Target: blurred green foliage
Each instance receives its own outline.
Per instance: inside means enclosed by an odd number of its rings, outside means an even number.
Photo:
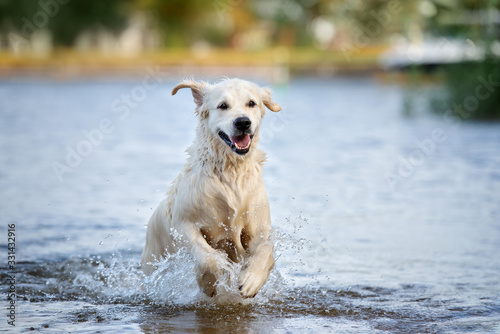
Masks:
[[[214,46],[234,46],[234,37],[242,32],[261,28],[269,31],[270,43],[289,46],[312,46],[314,41],[311,25],[315,18],[321,17],[333,24],[336,30],[340,26],[347,31],[354,25],[361,27],[368,22],[374,20],[373,13],[387,7],[390,1],[405,4],[397,0],[345,1],[341,0],[146,0],[0,0],[0,32],[23,32],[23,36],[37,29],[49,29],[55,46],[71,46],[81,32],[103,29],[113,32],[121,32],[135,13],[146,13],[152,27],[159,31],[164,47],[187,47],[200,40],[205,41]],[[394,17],[396,25],[398,21],[403,19]],[[382,32],[377,38],[385,36]],[[415,0],[408,1],[411,5]]]
[[[154,18],[158,25],[158,27],[163,33],[164,41],[164,45],[174,47],[185,47],[190,45],[194,41],[199,38],[203,31],[203,23],[207,13],[211,11],[213,7],[213,2],[204,0],[136,0],[132,5],[133,9],[138,11],[147,12]]]
[[[438,113],[456,117],[465,120],[482,120],[487,121],[496,120],[500,120],[500,62],[499,58],[489,57],[486,60],[474,62],[470,61],[447,65],[443,67],[442,72],[444,79],[444,86],[445,90],[444,95],[431,97],[431,106],[434,111]]]
[[[484,55],[484,59],[468,60],[442,66],[440,73],[443,77],[444,95],[431,97],[431,106],[434,111],[440,113],[450,113],[462,119],[477,120],[500,120],[500,60],[498,53],[492,52],[500,39],[500,29],[497,17],[500,6],[500,1],[492,0],[464,0],[452,1],[434,0],[437,11],[428,21],[428,30],[436,35],[454,38],[469,39],[470,43],[481,49]],[[486,88],[487,97],[481,98],[478,94],[478,86],[483,85],[485,81],[493,83]]]
[[[55,44],[62,46],[71,46],[79,34],[86,30],[104,28],[110,31],[117,32],[121,30],[125,25],[127,21],[127,6],[130,1],[118,0],[92,1],[85,0],[0,0],[0,29],[7,31],[12,30],[20,32],[25,38],[29,38],[34,31],[41,28],[49,30],[51,33]]]

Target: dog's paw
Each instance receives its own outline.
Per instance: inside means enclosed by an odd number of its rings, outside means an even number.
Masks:
[[[199,265],[198,270],[198,284],[200,288],[207,296],[212,297],[217,294],[217,287],[218,281],[224,274],[225,269],[224,268],[227,261],[227,255],[221,251],[216,250],[211,253],[207,255]]]
[[[261,272],[255,272],[248,269],[244,271],[240,277],[239,282],[239,289],[242,297],[247,298],[252,298],[256,295],[267,280],[267,276]]]
[[[203,292],[205,294],[209,297],[212,297],[216,295],[216,285],[217,279],[216,275],[212,272],[207,270],[208,271],[201,272],[198,277],[198,283],[200,288]]]

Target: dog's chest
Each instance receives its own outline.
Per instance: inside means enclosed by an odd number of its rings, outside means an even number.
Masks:
[[[201,228],[202,235],[213,248],[225,251],[233,262],[240,262],[245,256],[251,236],[249,233],[247,214],[246,212],[238,212],[238,214],[234,214],[231,216],[214,217]]]
[[[263,215],[258,213],[261,208],[262,196],[264,189],[260,170],[257,165],[252,168],[239,169],[239,174],[227,174],[215,176],[205,179],[203,195],[196,205],[198,212],[204,212],[204,219],[198,221],[200,230],[206,240],[213,248],[225,251],[231,260],[238,262],[245,257],[248,245],[254,236],[258,219]]]

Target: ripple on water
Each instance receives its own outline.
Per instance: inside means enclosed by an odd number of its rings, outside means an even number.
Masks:
[[[255,299],[242,299],[239,295],[236,282],[230,278],[220,286],[218,299],[209,299],[202,294],[196,285],[194,260],[184,251],[163,261],[156,272],[149,277],[144,277],[137,262],[139,253],[111,253],[87,258],[75,257],[52,262],[19,262],[17,275],[18,293],[28,305],[22,306],[25,312],[37,305],[32,317],[42,320],[36,313],[54,307],[60,313],[55,323],[39,323],[38,327],[47,325],[60,329],[64,321],[73,324],[84,322],[110,326],[118,320],[121,331],[125,320],[135,325],[131,327],[135,330],[153,330],[153,328],[195,330],[202,326],[231,330],[245,328],[249,329],[282,328],[298,319],[322,324],[319,332],[335,324],[334,328],[348,331],[415,331],[426,332],[439,331],[443,328],[475,328],[482,331],[484,326],[494,328],[492,321],[485,321],[475,327],[468,319],[499,314],[499,304],[492,300],[484,301],[482,305],[468,305],[456,300],[442,300],[434,294],[431,287],[420,285],[402,285],[396,288],[356,285],[342,288],[315,286],[295,287],[282,277],[277,269],[273,270],[268,282]],[[236,266],[230,269],[234,277],[241,268]],[[7,278],[2,273],[2,281]]]

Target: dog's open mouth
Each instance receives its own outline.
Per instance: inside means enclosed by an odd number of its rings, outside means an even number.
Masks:
[[[222,140],[236,153],[242,155],[248,153],[250,148],[253,137],[254,136],[246,133],[236,136],[229,136],[225,133],[223,131],[219,131],[219,135]]]

